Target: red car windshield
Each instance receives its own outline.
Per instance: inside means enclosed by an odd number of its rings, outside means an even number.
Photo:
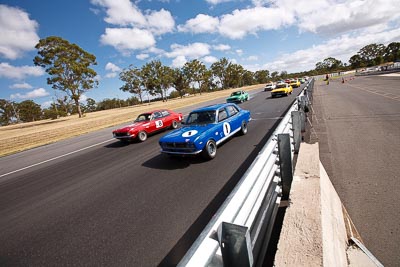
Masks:
[[[146,113],[144,114],[140,114],[135,121],[136,122],[149,121],[151,117],[151,113]]]

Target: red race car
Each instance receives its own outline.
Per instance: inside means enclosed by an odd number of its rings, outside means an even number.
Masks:
[[[140,114],[134,122],[133,124],[124,127],[113,131],[113,137],[122,141],[130,141],[136,139],[142,142],[146,140],[148,135],[170,128],[175,130],[178,126],[178,123],[182,122],[183,117],[182,113],[177,113],[170,110],[162,109],[164,110],[156,110],[146,113]]]

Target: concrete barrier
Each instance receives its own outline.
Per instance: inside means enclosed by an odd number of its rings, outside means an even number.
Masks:
[[[343,210],[341,201],[319,159],[319,148],[318,143],[314,144],[301,143],[291,187],[289,204],[286,211],[275,258],[274,265],[278,267],[289,266],[382,266],[365,247],[354,245],[350,240],[354,239],[353,231],[347,231],[349,219]]]

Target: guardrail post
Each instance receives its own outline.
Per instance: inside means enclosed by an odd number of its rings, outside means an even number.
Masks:
[[[300,115],[300,119],[301,131],[302,133],[305,132],[306,121],[306,117],[305,112],[301,110],[300,112],[299,110]],[[300,137],[301,139],[301,136]]]
[[[282,183],[282,200],[288,200],[289,198],[289,194],[291,185],[293,178],[292,159],[291,155],[290,136],[289,134],[278,134],[278,147],[279,157],[280,171]]]
[[[301,140],[301,128],[302,130],[301,121],[302,121],[301,118],[300,111],[292,111],[291,113],[293,130],[294,146],[294,153],[298,153],[299,151]]]
[[[218,241],[220,245],[223,261],[223,266],[242,267],[249,267],[253,266],[253,260],[251,240],[249,231],[247,227],[226,222],[222,222],[218,229]]]

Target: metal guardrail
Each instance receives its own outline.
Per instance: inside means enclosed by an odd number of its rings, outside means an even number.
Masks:
[[[262,266],[277,212],[282,199],[288,199],[293,173],[292,163],[294,154],[298,152],[301,141],[301,132],[305,127],[305,116],[304,112],[307,108],[315,80],[311,79],[297,98],[249,168],[239,182],[185,255],[177,266]]]
[[[389,67],[385,70],[376,70],[372,71],[358,72],[355,73],[355,76],[363,76],[380,75],[387,74],[396,73],[400,72],[400,67]]]

